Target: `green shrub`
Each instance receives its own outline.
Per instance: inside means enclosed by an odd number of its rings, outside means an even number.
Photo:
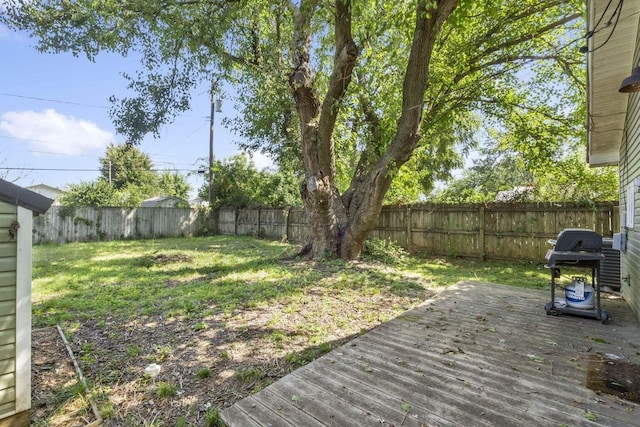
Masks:
[[[409,255],[407,251],[396,243],[389,240],[385,240],[376,238],[366,240],[362,252],[362,259],[369,261],[377,261],[385,264],[396,265],[405,265],[406,259]]]

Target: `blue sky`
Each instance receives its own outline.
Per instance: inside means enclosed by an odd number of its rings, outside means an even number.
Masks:
[[[123,58],[116,55],[100,54],[94,64],[84,57],[74,57],[70,54],[43,54],[34,50],[35,41],[23,33],[16,33],[0,26],[0,176],[23,186],[42,183],[62,188],[71,183],[94,180],[99,176],[99,158],[104,155],[106,146],[111,142],[125,143],[124,137],[116,134],[108,113],[110,106],[108,99],[112,94],[121,97],[127,95],[126,82],[120,73],[137,71],[139,65],[135,58]],[[198,169],[199,159],[208,158],[210,97],[207,86],[195,88],[192,94],[192,108],[163,129],[159,140],[149,136],[137,147],[151,158],[156,169],[176,169],[185,175]],[[221,126],[221,119],[234,114],[232,99],[226,99],[223,105],[223,112],[215,115],[214,151],[216,159],[226,158],[240,151],[234,142],[239,139]],[[204,183],[204,176],[193,174],[187,179],[194,191]],[[259,168],[270,165],[269,160],[258,154],[252,157]]]

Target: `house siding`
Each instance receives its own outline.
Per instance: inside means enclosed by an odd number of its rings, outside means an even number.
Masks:
[[[628,222],[623,217],[621,223],[621,232],[626,235],[626,249],[621,254],[621,289],[623,296],[640,320],[640,194],[636,185],[636,179],[640,179],[640,93],[630,93],[628,100],[627,118],[625,126],[625,134],[620,149],[619,173],[620,177],[620,213],[625,216],[630,202],[634,204],[633,221],[633,227],[627,226]],[[634,58],[635,64],[640,57],[640,43],[636,39],[636,48]],[[628,190],[629,186],[633,186],[632,201]]]
[[[16,412],[16,341],[17,273],[17,267],[18,249],[17,240],[11,238],[9,231],[12,223],[18,219],[18,208],[13,205],[0,202],[0,419]]]

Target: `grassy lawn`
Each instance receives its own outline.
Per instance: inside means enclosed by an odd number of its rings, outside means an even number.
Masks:
[[[36,246],[34,253],[33,310],[34,330],[61,324],[83,369],[106,425],[122,426],[155,425],[217,425],[217,410],[259,390],[299,366],[433,296],[437,289],[467,279],[534,288],[548,288],[548,272],[538,263],[485,263],[459,259],[394,257],[394,252],[381,247],[378,253],[392,263],[382,263],[372,259],[358,263],[287,261],[282,258],[295,252],[295,246],[250,238],[217,236],[211,237]],[[52,391],[46,409],[35,415],[35,425],[53,425],[71,403],[90,412],[87,403],[79,397],[80,388],[72,382],[62,390]],[[148,363],[159,363],[163,368],[155,383],[143,374]]]

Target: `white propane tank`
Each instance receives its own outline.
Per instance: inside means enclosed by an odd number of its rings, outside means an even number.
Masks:
[[[569,307],[585,309],[592,309],[594,306],[594,288],[591,286],[586,284],[586,279],[583,277],[573,277],[570,285],[565,288],[565,294],[566,302]]]

